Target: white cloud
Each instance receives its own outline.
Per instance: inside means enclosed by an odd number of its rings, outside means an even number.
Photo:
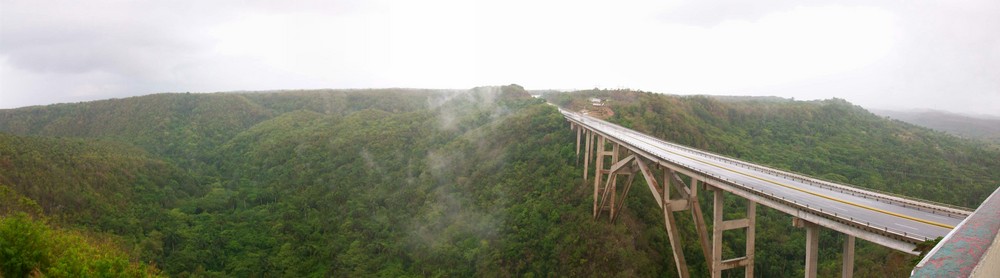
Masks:
[[[892,47],[894,30],[892,14],[872,8],[815,7],[795,9],[767,15],[755,21],[724,21],[712,27],[702,27],[673,24],[656,25],[649,22],[634,22],[619,28],[630,32],[620,35],[624,38],[636,38],[620,46],[617,67],[629,70],[619,82],[623,84],[639,84],[638,88],[684,93],[741,93],[763,87],[853,70],[872,64],[884,57]]]
[[[307,1],[281,5],[263,1],[177,2],[59,1],[53,2],[1,0],[0,53],[3,70],[0,108],[143,94],[165,91],[207,91],[267,89],[389,87],[467,88],[472,86],[517,83],[533,89],[558,88],[624,87],[669,93],[776,95],[806,99],[840,97],[868,106],[924,107],[998,114],[998,102],[977,100],[1000,99],[1000,23],[1000,5],[989,1],[958,5],[945,2],[911,3],[871,3],[860,1],[803,4],[796,1],[755,2],[723,1],[451,1]]]

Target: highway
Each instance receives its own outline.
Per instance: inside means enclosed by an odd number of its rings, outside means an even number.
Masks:
[[[961,209],[888,195],[851,186],[824,181],[778,170],[674,144],[592,117],[562,110],[564,116],[603,134],[654,156],[659,159],[743,188],[747,188],[759,195],[768,196],[804,206],[812,213],[827,218],[835,218],[839,221],[848,221],[871,230],[891,232],[909,238],[913,243],[946,235],[971,212]]]

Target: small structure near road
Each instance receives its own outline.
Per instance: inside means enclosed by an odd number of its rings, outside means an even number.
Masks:
[[[597,98],[590,98],[590,101],[593,106],[605,106],[605,103],[603,99]]]

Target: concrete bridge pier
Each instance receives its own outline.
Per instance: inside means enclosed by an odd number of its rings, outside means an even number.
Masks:
[[[844,234],[845,237],[842,255],[842,277],[845,278],[853,277],[854,263],[854,259],[855,237],[850,235]]]
[[[704,254],[713,277],[721,277],[722,271],[744,266],[746,277],[753,277],[756,211],[756,202],[748,200],[746,218],[728,220],[724,219],[724,191],[704,182],[704,178],[694,173],[679,168],[675,169],[659,164],[637,155],[614,141],[597,134],[584,135],[585,175],[588,175],[589,160],[594,159],[595,169],[593,178],[594,198],[593,215],[596,220],[607,211],[610,221],[616,221],[624,207],[624,202],[637,175],[641,174],[664,216],[664,221],[679,276],[690,277],[683,251],[681,237],[674,213],[690,210]],[[723,232],[736,229],[744,229],[747,238],[744,256],[726,259],[722,258]],[[698,200],[699,183],[713,194],[713,209],[711,237]],[[662,175],[658,175],[651,169],[650,165],[662,170]],[[682,174],[690,180],[690,184],[685,184]],[[617,183],[621,177],[628,178],[621,184]],[[672,192],[676,192],[677,198],[672,197]],[[591,152],[595,153],[591,159]]]
[[[800,228],[804,228],[806,232],[806,246],[805,277],[810,278],[817,278],[818,264],[819,234],[820,226],[814,223],[795,217],[793,220],[793,226]],[[854,253],[855,237],[845,234],[845,238],[843,248],[842,261],[842,277],[853,277]]]
[[[752,278],[753,273],[755,234],[756,202],[748,200],[746,218],[731,220],[725,220],[723,212],[724,204],[724,191],[720,189],[708,186],[708,190],[713,192],[713,224],[711,268],[712,277],[721,277],[722,271],[725,270],[740,267],[745,267],[745,277]],[[730,259],[722,259],[722,248],[723,232],[734,229],[746,229],[746,243],[744,256]]]

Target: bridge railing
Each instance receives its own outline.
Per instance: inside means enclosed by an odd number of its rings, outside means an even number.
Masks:
[[[1000,277],[1000,189],[996,189],[979,208],[942,239],[917,265],[911,273],[912,277]]]
[[[932,213],[945,215],[951,217],[959,217],[964,218],[970,214],[971,210],[963,207],[926,200],[873,189],[863,188],[825,181],[818,178],[802,174],[793,173],[768,167],[747,163],[721,155],[706,151],[695,149],[637,132],[637,135],[665,144],[708,158],[733,165],[773,174],[797,181],[806,183],[827,189],[850,194],[886,203],[898,205]],[[587,120],[597,120],[617,129],[626,131],[629,130],[616,124],[593,118]],[[563,113],[575,113],[566,111]],[[579,117],[580,121],[585,118]]]
[[[952,217],[964,217],[971,213],[970,209],[958,206],[911,197],[883,191],[875,189],[864,188],[843,184],[832,183],[818,178],[803,174],[793,173],[764,166],[747,163],[710,152],[694,149],[644,134],[638,133],[641,136],[688,151],[690,153],[697,154],[730,164],[752,169],[777,175],[793,180],[808,183],[823,188],[837,191],[843,193],[851,193],[875,200],[892,204],[895,204],[937,214],[942,214]]]
[[[699,168],[666,158],[655,156],[659,160],[665,160],[671,164],[682,167],[690,171],[696,172],[704,176],[739,187],[759,196],[779,202],[787,206],[810,212],[839,223],[864,230],[881,234],[884,236],[905,242],[915,243],[932,239],[925,236],[908,233],[904,231],[891,228],[884,226],[873,225],[869,222],[860,220],[834,212],[825,211],[820,208],[809,207],[809,204],[799,202],[776,195],[770,192],[765,192],[758,188],[731,180],[716,174],[710,173],[699,169]],[[586,120],[592,120],[571,112],[563,112],[563,114],[583,125],[592,126],[584,122]],[[599,122],[622,131],[629,131],[626,128],[604,121]],[[653,156],[654,151],[630,144],[634,148],[640,149],[648,155]],[[914,253],[914,250],[899,250],[905,252]],[[603,134],[606,138],[615,138],[607,134]],[[667,142],[652,137],[646,136],[661,142]],[[595,129],[596,132],[601,132]]]

